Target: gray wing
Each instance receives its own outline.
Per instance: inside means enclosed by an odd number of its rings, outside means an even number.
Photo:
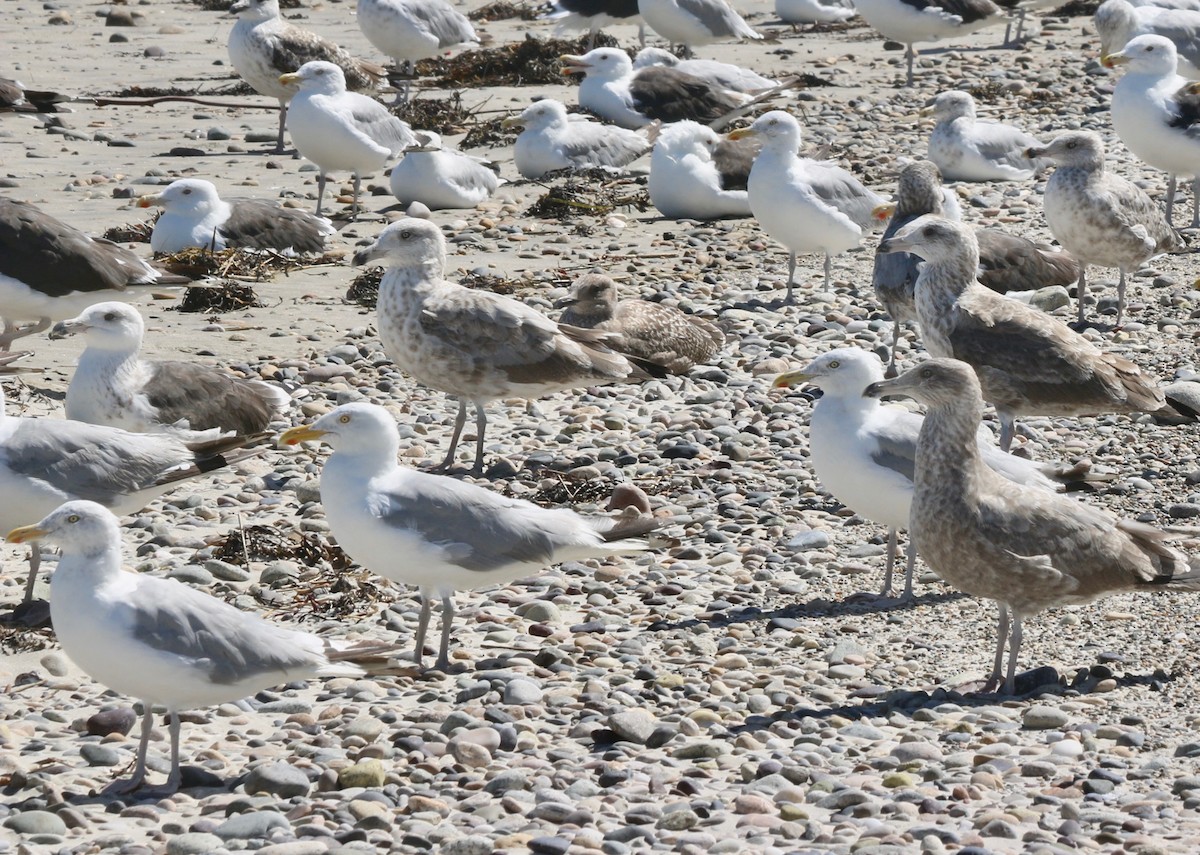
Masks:
[[[916,414],[895,410],[896,417],[879,426],[872,436],[877,446],[871,450],[871,457],[876,466],[894,471],[911,482],[915,480],[915,459],[917,440],[923,419]]]
[[[916,320],[915,297],[915,285],[920,269],[921,259],[912,253],[877,253],[874,258],[872,281],[877,297],[895,321]],[[894,214],[883,233],[882,239],[888,239],[922,214],[916,213],[907,215]]]
[[[643,136],[633,131],[593,122],[574,122],[567,125],[561,146],[562,155],[577,169],[592,166],[621,167],[635,160],[652,147]]]
[[[331,222],[327,219],[299,209],[285,208],[272,201],[250,199],[230,200],[231,216],[219,227],[229,246],[284,250],[290,248],[297,252],[323,252],[326,238],[335,232]]]
[[[748,28],[733,9],[723,0],[678,0],[678,7],[698,18],[703,25],[717,37],[742,36]]]
[[[1168,14],[1156,16],[1142,26],[1143,30],[1166,37],[1176,45],[1179,55],[1195,65],[1200,65],[1200,13],[1172,10],[1166,10]]]
[[[971,138],[982,156],[992,161],[1004,163],[1018,169],[1035,169],[1038,164],[1023,155],[1024,150],[1032,146],[1042,146],[1041,142],[1029,134],[1015,127],[996,123],[979,121],[975,123]]]
[[[1136,249],[1143,241],[1139,227],[1143,227],[1146,233],[1155,243],[1155,252],[1169,251],[1183,247],[1183,242],[1178,232],[1167,223],[1162,208],[1137,186],[1114,175],[1105,174],[1099,185],[1111,207],[1111,214],[1122,228],[1112,237]]]
[[[352,117],[357,130],[377,144],[390,150],[393,156],[400,153],[404,149],[419,142],[407,124],[394,116],[381,104],[368,96],[351,93],[353,97]]]
[[[437,36],[440,48],[445,48],[469,42],[479,41],[469,20],[442,0],[407,0],[406,5],[410,13],[423,23],[428,32]]]
[[[867,188],[847,170],[833,164],[809,160],[804,165],[804,177],[818,197],[844,214],[862,229],[867,230],[878,223],[873,214],[874,209],[885,202],[884,198]]]

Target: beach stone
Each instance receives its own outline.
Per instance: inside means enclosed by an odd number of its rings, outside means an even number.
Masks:
[[[224,840],[245,840],[266,839],[276,829],[285,829],[290,831],[290,823],[282,814],[264,810],[238,814],[231,817],[213,829],[213,834]]]
[[[891,755],[901,762],[906,763],[918,761],[930,763],[940,763],[943,759],[943,752],[935,743],[923,741],[912,741],[901,743],[891,750]]]
[[[268,845],[256,850],[257,855],[322,855],[330,851],[329,847],[319,840],[299,840]]]
[[[386,777],[385,769],[379,760],[371,759],[346,768],[338,772],[337,779],[338,789],[362,788],[372,789],[382,787]]]
[[[192,832],[170,836],[167,841],[166,849],[167,855],[205,855],[223,847],[223,839],[214,834],[202,832]]]
[[[609,717],[608,724],[619,740],[641,744],[645,744],[658,726],[656,718],[645,710],[635,709],[617,713]]]
[[[113,7],[105,17],[105,26],[110,27],[132,27],[136,25],[132,11],[122,7]]]
[[[68,658],[62,653],[58,651],[54,651],[43,656],[39,660],[39,664],[51,675],[57,677],[62,677],[70,674],[70,663]]]
[[[249,772],[243,787],[248,794],[267,793],[285,799],[309,794],[312,784],[303,771],[283,761],[259,764]]]
[[[822,549],[830,545],[830,538],[827,532],[818,530],[807,530],[795,534],[788,542],[789,547],[797,550],[804,551]]]
[[[509,681],[505,686],[502,703],[510,705],[529,705],[541,703],[543,696],[543,692],[540,686],[530,680],[520,678],[516,678]]]
[[[130,707],[118,707],[112,709],[99,712],[89,717],[86,722],[86,731],[89,735],[104,736],[117,733],[126,735],[130,733],[137,721],[137,713]]]
[[[67,827],[64,821],[54,812],[39,810],[31,810],[18,813],[5,820],[4,826],[19,834],[27,836],[42,835],[66,835]]]
[[[205,561],[203,567],[216,578],[223,581],[238,582],[245,582],[250,580],[251,576],[250,571],[242,567],[217,559],[210,559]]]
[[[1060,728],[1066,725],[1069,720],[1067,713],[1057,708],[1043,705],[1036,705],[1027,709],[1022,717],[1022,724],[1024,728],[1031,730],[1047,730]]]
[[[493,846],[490,839],[481,835],[471,835],[442,843],[440,850],[441,855],[490,855],[493,851]]]
[[[80,749],[80,754],[90,766],[107,767],[118,765],[121,761],[121,754],[111,747],[94,743],[84,743]]]

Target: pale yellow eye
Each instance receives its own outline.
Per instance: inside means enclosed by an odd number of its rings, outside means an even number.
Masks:
[[[351,416],[347,414],[344,414],[339,417],[339,423],[344,424],[348,424],[351,420]]]
[[[73,524],[79,522],[81,518],[80,516],[76,514],[68,515],[67,522]]]
[[[836,360],[829,362],[829,368],[834,369],[838,368],[840,366],[840,362]]]

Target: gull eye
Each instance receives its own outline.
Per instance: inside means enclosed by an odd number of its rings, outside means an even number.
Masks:
[[[67,517],[66,521],[71,524],[78,523],[81,519],[80,515],[76,514],[72,514]]]
[[[840,361],[834,360],[828,363],[828,367],[831,369],[837,369],[840,365]]]
[[[106,321],[112,321],[116,320],[116,313],[112,312],[108,312],[102,317]]]
[[[920,373],[920,377],[924,379],[930,379],[934,377],[934,372],[932,368],[923,368]]]
[[[1066,148],[1070,149],[1074,149],[1077,147],[1077,143],[1075,141],[1071,141],[1066,144]]]
[[[349,414],[343,414],[338,419],[339,423],[343,424],[347,424],[351,422],[352,418]]]
[[[186,188],[182,190],[183,195],[189,195],[193,192],[190,188]]]
[[[400,232],[400,238],[404,240],[410,239],[412,236],[411,230],[405,229]]]
[[[935,229],[931,226],[927,226],[922,229],[921,235],[926,238],[932,238],[935,233]]]

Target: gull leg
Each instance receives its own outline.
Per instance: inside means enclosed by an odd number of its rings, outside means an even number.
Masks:
[[[321,216],[323,198],[327,181],[327,177],[323,172],[319,172],[317,180],[318,182],[318,197],[316,211],[317,216]]]
[[[432,600],[427,591],[422,590],[418,593],[421,600],[421,607],[415,641],[413,657],[415,663],[420,671],[422,663],[424,643],[430,619],[432,606]]]
[[[40,549],[36,543],[31,545],[29,561],[29,575],[25,586],[23,602],[31,602],[33,598],[33,593],[40,567]]]
[[[646,35],[645,26],[644,22],[639,24],[638,32],[639,46],[643,48],[645,47],[646,39]]]
[[[473,475],[480,475],[483,471],[484,443],[487,419],[486,414],[486,410],[483,404],[475,401],[477,438],[476,443],[476,456],[474,464],[471,471]]]
[[[996,690],[1000,685],[1003,674],[1003,656],[1009,628],[1009,616],[1007,606],[998,602],[999,614],[997,633],[998,639],[992,672],[982,690],[986,693]]]
[[[1005,684],[1005,692],[1009,695],[1015,695],[1015,677],[1018,655],[1022,639],[1022,621],[1020,613],[1013,609],[1011,640],[1007,674]]]
[[[900,333],[900,320],[894,320],[893,325],[893,336],[889,363],[885,371],[885,378],[893,378],[898,376],[896,349]]]
[[[825,253],[824,264],[824,284],[825,290],[829,290],[831,286],[831,256],[827,253]]]
[[[181,718],[177,710],[171,710],[169,730],[171,747],[171,770],[166,785],[166,792],[175,793],[180,787],[182,779],[180,759]]]
[[[1168,225],[1173,225],[1173,214],[1174,204],[1177,186],[1177,176],[1172,173],[1169,177],[1167,192],[1165,203],[1165,212]]]
[[[279,117],[277,141],[275,149],[275,153],[283,153],[285,149],[285,134],[287,111],[287,100],[279,99]]]
[[[909,88],[914,87],[914,62],[916,53],[911,43],[906,46],[905,56],[907,61],[907,75],[905,87]]]
[[[1119,268],[1118,297],[1118,308],[1116,322],[1116,326],[1121,326],[1125,304],[1126,278],[1126,273],[1124,268]]]
[[[459,408],[452,436],[446,456],[440,464],[433,471],[443,471],[449,468],[452,464],[454,460],[456,448],[465,424],[467,405],[466,399],[459,399]]]
[[[447,672],[451,669],[448,657],[448,649],[455,612],[452,593],[447,593],[442,595],[442,607],[441,616],[442,624],[441,641],[438,659],[435,667],[439,670]]]
[[[890,598],[894,596],[893,587],[893,574],[898,544],[897,530],[893,527],[889,529],[887,547],[887,558],[885,574],[883,586],[880,592],[880,597],[885,598]]]
[[[1077,291],[1078,311],[1077,320],[1079,324],[1083,324],[1085,312],[1084,306],[1087,289],[1086,272],[1086,264],[1081,264],[1080,274],[1077,283]]]
[[[1190,228],[1200,228],[1200,178],[1195,178],[1192,183],[1193,201],[1193,216],[1190,224]]]
[[[785,304],[794,304],[794,279],[797,262],[797,256],[795,252],[789,252],[789,270],[787,286],[787,294],[785,300]]]
[[[589,30],[588,51],[594,49],[598,30],[600,28],[594,23],[590,26]]]
[[[130,779],[126,781],[115,781],[104,789],[106,793],[121,794],[133,792],[141,786],[145,778],[146,772],[146,760],[150,735],[153,724],[152,704],[147,700],[143,700],[144,710],[142,721],[142,727],[137,754],[134,772]]]
[[[361,183],[361,177],[357,171],[353,173],[354,181],[353,188],[352,207],[351,220],[356,222],[359,212],[359,199]]]
[[[913,540],[910,534],[907,550],[904,591],[900,599],[901,604],[911,602],[914,598],[913,581],[917,551]]]

